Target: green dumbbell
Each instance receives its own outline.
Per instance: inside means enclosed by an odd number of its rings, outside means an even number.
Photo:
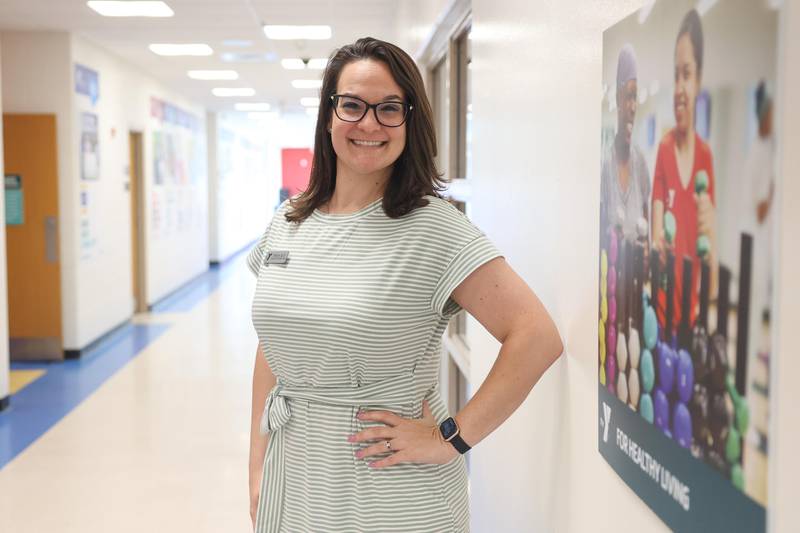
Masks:
[[[695,192],[699,195],[708,192],[709,178],[707,173],[704,169],[697,172],[695,179]],[[699,235],[697,242],[697,255],[702,258],[706,257],[710,250],[710,241],[706,235]]]
[[[675,217],[671,211],[667,211],[664,217],[664,230],[666,241],[670,244],[674,243],[675,236],[677,231],[677,223]]]

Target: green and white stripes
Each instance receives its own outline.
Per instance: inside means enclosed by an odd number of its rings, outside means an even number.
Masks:
[[[466,468],[461,455],[446,465],[404,463],[383,469],[368,468],[366,459],[357,459],[353,453],[368,444],[347,442],[348,435],[378,424],[355,419],[358,409],[386,409],[405,417],[422,417],[422,400],[427,398],[438,422],[450,415],[441,397],[437,381],[441,351],[441,336],[450,317],[461,308],[449,295],[478,266],[501,255],[485,235],[449,202],[429,195],[430,204],[396,220],[385,216],[379,199],[353,214],[331,215],[316,211],[300,225],[285,221],[288,200],[280,206],[264,234],[247,258],[248,265],[258,278],[252,308],[253,321],[268,362],[280,382],[269,396],[262,427],[271,432],[264,468],[256,532],[328,532],[373,531],[389,532],[468,531],[469,521]],[[263,264],[267,250],[289,250],[289,260],[284,264]]]

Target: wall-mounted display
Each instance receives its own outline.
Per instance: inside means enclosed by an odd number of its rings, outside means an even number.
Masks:
[[[766,530],[769,394],[774,282],[773,278],[775,185],[773,117],[779,11],[768,2],[663,0],[651,3],[604,32],[598,323],[599,451],[619,476],[673,530],[758,532]]]
[[[82,112],[80,116],[81,131],[80,144],[80,158],[81,178],[84,180],[95,180],[99,179],[100,167],[100,156],[98,136],[98,117],[95,113]]]

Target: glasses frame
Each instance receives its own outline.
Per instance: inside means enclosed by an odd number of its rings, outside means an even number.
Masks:
[[[410,113],[413,109],[413,105],[406,102],[398,101],[386,101],[375,104],[370,104],[361,98],[352,95],[334,94],[330,96],[334,112],[339,119],[345,122],[352,123],[356,123],[362,121],[371,108],[377,122],[383,126],[392,128],[401,126],[407,122]],[[361,117],[355,120],[350,120],[342,118],[338,113],[337,107],[338,101],[341,97],[351,98],[364,103],[365,107],[364,112]],[[398,104],[402,105],[404,110],[403,119],[401,123],[396,125],[387,125],[380,120],[377,114],[377,107],[384,104]]]

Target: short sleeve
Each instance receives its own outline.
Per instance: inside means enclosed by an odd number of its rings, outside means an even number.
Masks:
[[[431,300],[431,308],[438,316],[449,317],[463,309],[451,296],[452,292],[473,272],[479,267],[492,259],[503,255],[480,229],[470,222],[467,217],[451,205],[453,213],[446,217],[447,223],[439,242],[441,256],[445,265],[436,282]]]
[[[264,258],[266,250],[268,250],[270,238],[270,231],[277,222],[278,217],[283,216],[283,208],[284,204],[281,204],[274,214],[266,229],[254,247],[249,251],[247,258],[247,263],[248,267],[254,276],[258,276],[260,268]]]

